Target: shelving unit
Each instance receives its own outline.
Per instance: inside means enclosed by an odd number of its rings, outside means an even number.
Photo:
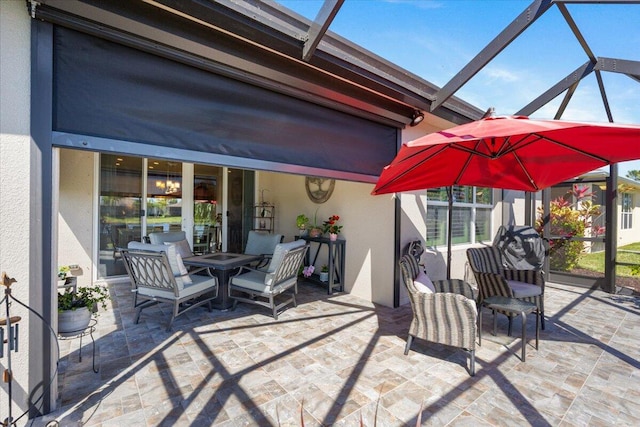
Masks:
[[[263,231],[270,233],[274,233],[275,206],[273,205],[260,204],[253,207],[253,219],[252,230]]]
[[[326,247],[328,252],[328,257],[329,277],[327,282],[321,281],[318,274],[314,274],[305,280],[325,286],[327,286],[329,296],[335,290],[344,292],[345,262],[346,240],[341,238],[334,241],[324,237],[318,237],[302,236],[301,238],[308,242],[317,244],[311,246],[306,256],[305,265],[315,265],[322,247]],[[313,261],[309,260],[313,252]]]

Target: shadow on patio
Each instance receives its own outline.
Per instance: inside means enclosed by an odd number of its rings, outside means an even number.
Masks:
[[[154,311],[161,318],[142,315],[140,325],[134,325],[130,288],[125,284],[112,287],[114,309],[100,316],[97,344],[98,375],[91,371],[90,343],[85,344],[82,363],[78,363],[78,341],[65,342],[60,368],[60,410],[34,421],[33,425],[47,425],[48,421],[62,425],[119,426],[184,425],[255,426],[302,425],[301,416],[305,426],[341,425],[390,426],[414,425],[422,404],[422,425],[468,424],[479,425],[577,425],[597,424],[640,425],[640,348],[640,304],[638,298],[558,285],[548,285],[546,299],[547,329],[542,332],[539,352],[529,343],[526,364],[519,361],[520,338],[506,336],[506,317],[500,316],[498,336],[491,336],[491,315],[485,316],[483,346],[477,348],[477,376],[468,376],[465,351],[416,340],[408,357],[403,355],[406,333],[411,317],[410,306],[393,309],[377,306],[346,294],[329,296],[319,287],[307,283],[300,286],[299,307],[286,310],[276,322],[261,308],[241,303],[235,312],[196,310],[176,320],[173,333],[164,332],[166,318],[161,310]],[[527,337],[533,338],[534,322],[530,318]],[[514,331],[519,331],[519,320],[515,320]]]

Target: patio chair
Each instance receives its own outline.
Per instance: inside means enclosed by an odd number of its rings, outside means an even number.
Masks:
[[[277,245],[267,269],[263,270],[245,266],[241,268],[237,274],[230,278],[229,285],[229,297],[234,300],[232,309],[235,309],[239,301],[259,305],[270,308],[274,319],[277,320],[279,310],[291,303],[296,307],[297,281],[298,272],[303,263],[304,258],[309,247],[303,239],[291,242]],[[275,298],[288,291],[290,293],[290,297],[276,305]]]
[[[541,317],[541,325],[544,330],[544,294],[545,282],[542,270],[517,270],[504,267],[500,250],[496,245],[476,248],[469,248],[466,252],[469,264],[479,289],[479,297],[478,302],[479,306],[485,298],[496,295],[524,300],[536,304],[537,310]],[[511,335],[513,315],[501,312],[509,317],[508,334]]]
[[[211,312],[211,301],[218,296],[218,285],[217,278],[211,275],[194,275],[201,270],[188,272],[174,246],[145,244],[138,242],[131,242],[128,249],[120,249],[128,275],[135,293],[134,304],[136,311],[135,323],[138,323],[143,309],[161,303],[168,303],[173,305],[172,315],[167,326],[167,331],[171,330],[175,318],[197,307],[206,304]]]
[[[412,254],[404,254],[399,262],[401,268],[402,278],[408,292],[413,312],[413,318],[410,325],[404,355],[408,354],[414,338],[418,338],[428,341],[465,349],[469,353],[470,361],[469,372],[471,376],[475,376],[475,351],[477,327],[477,311],[473,289],[465,281],[457,279],[430,281],[420,267]],[[428,287],[431,283],[433,288]]]
[[[282,242],[284,236],[280,234],[273,234],[251,230],[248,234],[247,242],[244,253],[250,255],[257,255],[262,258],[252,266],[259,269],[266,267],[269,263],[274,253],[276,246]]]

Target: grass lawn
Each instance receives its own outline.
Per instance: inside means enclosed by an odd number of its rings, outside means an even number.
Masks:
[[[578,263],[578,267],[589,270],[604,273],[604,252],[598,252],[596,253],[582,255]],[[632,263],[640,265],[640,242],[639,242],[617,248],[618,249],[617,258],[617,262]],[[618,266],[616,269],[616,274],[620,276],[632,276],[631,269],[629,266]]]

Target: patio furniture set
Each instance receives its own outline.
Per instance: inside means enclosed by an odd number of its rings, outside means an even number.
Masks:
[[[531,244],[532,235],[529,227],[513,227],[500,230],[493,245],[479,248],[469,248],[466,254],[478,288],[477,295],[469,283],[458,279],[430,280],[420,263],[423,250],[420,241],[411,242],[400,261],[403,282],[408,292],[413,312],[404,355],[408,353],[415,338],[465,349],[469,355],[469,375],[475,376],[475,357],[476,335],[480,346],[482,338],[482,308],[486,307],[493,311],[493,335],[497,334],[497,312],[508,316],[508,335],[511,336],[513,318],[520,315],[522,319],[521,346],[521,360],[525,363],[527,342],[526,333],[526,320],[528,314],[534,313],[536,317],[535,348],[538,349],[540,324],[544,327],[544,276],[540,267],[542,263],[533,262],[530,269],[515,269],[509,267],[508,247],[515,244],[521,253],[523,248],[530,254],[544,257],[545,253],[538,250],[545,245]],[[522,244],[525,239],[529,244]]]
[[[235,308],[238,301],[261,305],[271,309],[273,317],[277,320],[278,313],[290,303],[296,306],[297,276],[309,246],[303,240],[280,244],[281,236],[274,239],[272,235],[253,236],[254,240],[263,238],[263,243],[255,243],[250,247],[260,247],[260,253],[216,253],[194,256],[183,232],[150,233],[148,243],[130,242],[127,248],[119,248],[131,281],[136,311],[135,323],[138,323],[143,310],[159,303],[172,303],[173,309],[167,328],[169,332],[176,317],[206,304],[210,312],[213,307],[221,309]],[[290,296],[282,301],[276,301],[277,297],[286,293]],[[271,243],[271,249],[266,247],[265,242]]]
[[[128,248],[120,250],[135,293],[134,304],[136,311],[135,323],[138,323],[143,309],[159,303],[172,303],[173,311],[166,330],[170,331],[175,318],[197,307],[205,305],[210,309],[235,309],[238,302],[255,304],[269,308],[275,321],[283,309],[290,304],[296,307],[297,282],[299,270],[308,256],[309,243],[302,239],[282,244],[282,235],[253,233],[244,254],[216,253],[194,256],[182,232],[150,233],[148,243],[130,242]],[[494,316],[493,334],[496,335],[496,312],[508,316],[508,336],[512,331],[512,319],[517,316],[522,317],[522,340],[521,361],[526,359],[526,317],[533,312],[536,317],[536,350],[538,346],[540,322],[544,330],[544,276],[538,264],[529,269],[515,269],[507,267],[504,254],[505,247],[497,237],[493,246],[467,249],[468,261],[478,287],[477,294],[469,283],[456,279],[431,281],[420,263],[423,250],[421,242],[413,241],[400,261],[400,268],[413,310],[413,318],[409,328],[405,351],[407,355],[415,338],[465,349],[470,357],[469,374],[475,376],[475,352],[476,340],[481,345],[482,307],[492,309]],[[527,235],[522,228],[517,228],[519,236]],[[510,241],[518,241],[511,233],[509,237]]]

